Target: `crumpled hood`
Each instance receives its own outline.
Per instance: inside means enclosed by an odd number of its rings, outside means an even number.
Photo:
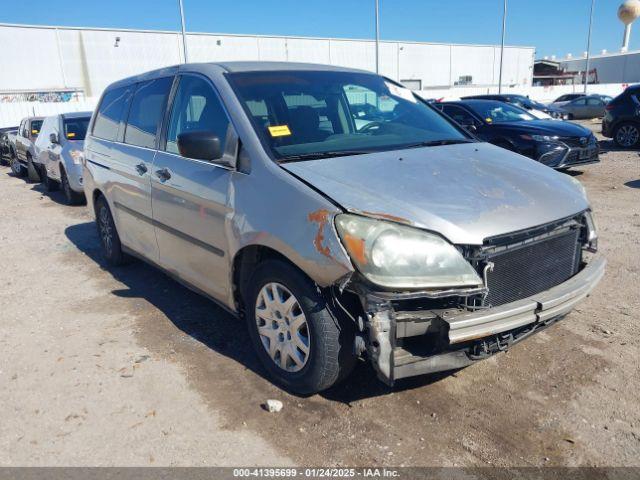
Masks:
[[[568,176],[525,157],[486,143],[464,144],[422,148],[316,160],[284,164],[283,168],[298,176],[331,198],[348,211],[407,224],[439,233],[454,244],[480,244],[487,238],[533,227],[571,216],[588,208],[588,202],[579,183]]]

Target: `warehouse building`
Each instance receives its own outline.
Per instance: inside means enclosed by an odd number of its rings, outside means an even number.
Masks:
[[[636,83],[640,82],[640,51],[610,53],[605,53],[591,56],[589,67],[589,83],[612,84],[616,83],[625,84]],[[567,58],[560,61],[560,69],[569,72],[579,72],[579,75],[583,75],[586,68],[586,58]]]
[[[184,62],[182,36],[177,32],[13,25],[0,24],[0,38],[3,48],[3,65],[6,71],[0,78],[0,102],[48,99],[95,98],[113,81],[149,70]],[[497,85],[499,76],[500,46],[384,41],[380,43],[380,72],[415,90],[443,89],[458,86],[490,87]],[[244,60],[299,61],[375,70],[375,42],[368,40],[192,33],[188,33],[186,38],[189,62]],[[510,46],[505,48],[502,84],[516,86],[531,86],[535,48]]]

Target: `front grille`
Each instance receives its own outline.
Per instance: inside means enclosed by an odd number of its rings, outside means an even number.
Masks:
[[[514,247],[505,249],[487,257],[487,261],[493,262],[493,270],[487,272],[487,285],[489,289],[486,304],[497,306],[525,298],[553,287],[562,283],[577,273],[580,265],[581,247],[579,239],[580,232],[578,228],[573,227],[562,232],[531,243],[524,243]]]
[[[593,134],[589,134],[589,135],[581,137],[560,137],[559,141],[565,144],[570,147],[575,148],[582,148],[593,145],[598,142]],[[584,138],[586,140],[583,142],[580,140]]]

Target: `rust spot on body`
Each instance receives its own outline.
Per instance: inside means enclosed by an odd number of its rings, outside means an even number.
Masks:
[[[322,209],[309,213],[308,220],[315,223],[318,223],[318,230],[314,238],[314,245],[317,251],[323,255],[327,257],[331,258],[331,254],[330,250],[328,246],[323,245],[324,241],[324,229],[328,221],[329,215],[329,211],[325,209]]]

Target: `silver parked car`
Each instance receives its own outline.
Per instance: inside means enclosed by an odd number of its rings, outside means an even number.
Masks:
[[[191,288],[210,297],[246,321],[257,354],[273,380],[298,393],[324,390],[347,376],[358,357],[368,360],[385,383],[424,373],[461,368],[503,350],[560,319],[593,289],[604,273],[605,260],[596,254],[597,236],[586,194],[579,182],[534,161],[476,139],[399,84],[365,71],[307,64],[242,62],[219,64],[189,64],[155,71],[116,82],[107,88],[93,116],[85,142],[85,194],[94,213],[104,253],[110,264],[122,264],[130,254],[155,264]]]
[[[567,113],[569,119],[583,119],[600,118],[604,116],[605,111],[605,107],[607,103],[606,99],[599,95],[590,95],[588,96],[583,96],[569,101],[557,102],[550,104],[551,107],[555,107]]]
[[[36,182],[40,180],[38,172],[33,163],[33,158],[35,155],[34,144],[38,136],[43,121],[43,117],[26,117],[21,122],[15,140],[15,155],[10,162],[11,169],[16,176],[27,176],[30,182]]]
[[[47,190],[54,191],[61,187],[65,200],[69,204],[76,204],[84,202],[83,175],[82,156],[86,132],[91,116],[91,112],[73,112],[46,117],[43,122],[39,136],[35,143],[35,150],[34,163]]]

